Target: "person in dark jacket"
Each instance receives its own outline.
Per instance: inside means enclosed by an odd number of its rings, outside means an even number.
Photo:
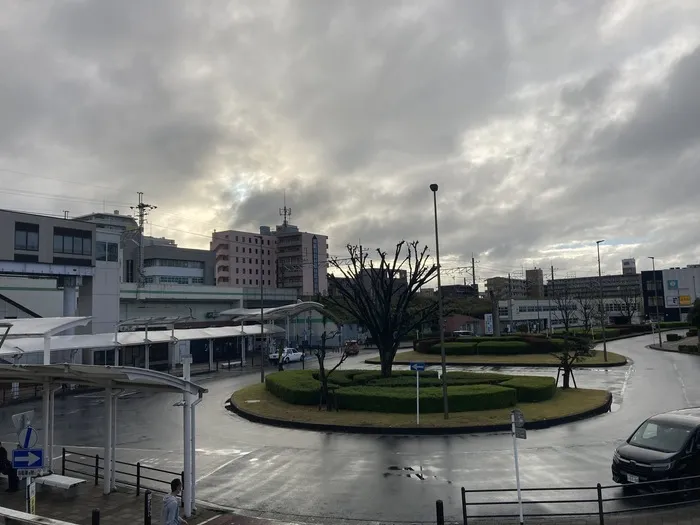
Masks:
[[[8,487],[7,492],[17,492],[19,489],[19,479],[17,475],[17,471],[13,468],[6,449],[5,449],[0,442],[0,473],[4,474],[8,476]]]

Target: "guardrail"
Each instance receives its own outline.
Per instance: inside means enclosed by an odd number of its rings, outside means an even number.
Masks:
[[[116,460],[115,474],[120,476],[119,483],[135,487],[137,495],[141,494],[141,489],[148,486],[162,492],[169,492],[171,480],[179,476],[184,485],[184,471],[176,472],[143,465],[139,462],[131,463]],[[104,459],[97,454],[91,455],[62,448],[61,469],[62,475],[69,473],[78,474],[94,480],[95,487],[103,477]],[[162,474],[162,478],[154,477]],[[81,459],[74,459],[77,455]]]
[[[600,484],[593,486],[542,488],[521,488],[523,511],[524,518],[576,517],[597,516],[600,525],[605,525],[605,516],[635,512],[662,509],[700,503],[700,475],[666,480],[634,483],[634,486],[614,485],[604,486]],[[518,489],[466,489],[462,486],[461,491],[463,524],[482,519],[519,519],[519,501],[514,495]],[[467,496],[476,494],[496,496],[486,500],[472,501]],[[469,509],[485,510],[497,507],[496,513],[470,513]],[[533,506],[543,507],[548,510],[530,512]],[[505,508],[512,508],[513,512],[507,514],[500,512]],[[442,505],[440,501],[438,513],[439,524]],[[623,492],[621,496],[615,496],[612,491]],[[624,487],[635,490],[634,494],[626,491]],[[560,493],[553,497],[546,496],[553,493]],[[570,498],[562,495],[574,493]]]

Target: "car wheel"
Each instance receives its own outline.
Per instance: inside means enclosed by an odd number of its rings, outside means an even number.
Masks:
[[[288,358],[287,356],[284,360],[284,363],[287,364],[290,362],[289,356]]]

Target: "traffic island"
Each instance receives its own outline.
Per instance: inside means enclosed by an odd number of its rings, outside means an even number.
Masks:
[[[560,361],[556,356],[549,354],[522,354],[518,355],[446,355],[446,366],[483,366],[506,367],[560,367]],[[627,357],[616,353],[607,352],[608,361],[604,360],[603,352],[595,350],[592,356],[583,358],[572,366],[579,368],[594,368],[623,366],[627,364]],[[441,363],[441,356],[436,354],[429,354],[410,351],[398,353],[393,361],[394,365],[408,365],[412,362],[422,362],[432,365]],[[379,358],[371,358],[364,361],[368,364],[380,364]]]
[[[448,372],[448,389],[450,416],[446,421],[443,415],[441,381],[434,372],[423,372],[420,377],[420,425],[416,424],[416,400],[415,375],[407,371],[384,378],[378,376],[378,371],[345,371],[335,379],[344,386],[335,385],[335,400],[331,410],[319,406],[319,387],[311,371],[289,371],[267,376],[266,385],[258,384],[235,391],[226,407],[247,420],[270,425],[307,430],[378,434],[435,434],[509,431],[511,410],[516,407],[522,411],[527,421],[526,429],[541,429],[606,413],[610,408],[612,397],[608,391],[581,389],[557,389],[553,378],[529,376],[508,376],[501,374],[480,374],[464,372]]]

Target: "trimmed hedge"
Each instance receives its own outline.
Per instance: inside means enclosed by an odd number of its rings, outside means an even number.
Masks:
[[[340,388],[337,393],[338,408],[349,410],[400,413],[411,413],[416,411],[416,388],[385,388],[364,386]],[[449,394],[450,409],[457,412],[486,410],[511,407],[515,405],[517,401],[516,389],[492,385],[474,385],[472,386],[456,386],[451,388]],[[420,395],[420,411],[426,413],[435,413],[443,411],[442,389],[438,387],[421,389]]]
[[[533,353],[533,347],[524,341],[486,341],[478,344],[477,351],[479,354],[492,355],[513,355]]]
[[[541,402],[552,398],[556,392],[556,380],[550,377],[521,376],[523,377],[515,377],[499,384],[502,386],[512,388],[516,390],[518,402]]]
[[[308,371],[302,370],[290,370],[288,371],[275,373],[267,375],[265,379],[265,386],[268,391],[283,401],[291,404],[306,405],[314,405],[319,403],[320,397],[320,383]]]
[[[667,328],[684,328],[692,326],[687,322],[678,322],[674,321],[672,322],[663,322],[659,323],[662,329]]]
[[[698,328],[691,328],[687,331],[686,336],[687,337],[694,337],[698,336]]]
[[[680,352],[689,353],[699,353],[700,351],[700,347],[697,345],[679,345],[678,349]]]
[[[666,337],[667,337],[667,341],[671,342],[678,341],[682,340],[683,338],[681,335],[672,333],[668,333]]]

